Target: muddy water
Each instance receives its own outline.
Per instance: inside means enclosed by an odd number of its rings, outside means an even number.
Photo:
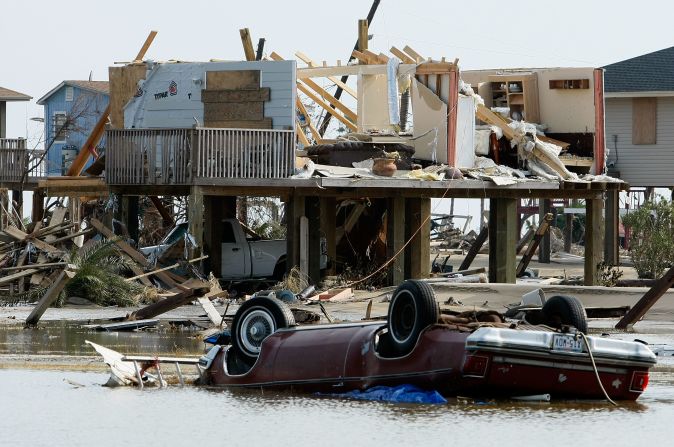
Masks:
[[[637,403],[622,403],[616,408],[602,402],[517,403],[510,401],[452,401],[443,405],[406,405],[375,402],[358,402],[338,399],[251,390],[217,390],[194,387],[159,389],[104,388],[108,373],[31,369],[18,369],[17,365],[2,366],[8,356],[42,354],[91,355],[92,351],[83,341],[87,339],[126,353],[146,353],[196,355],[202,352],[203,344],[195,331],[161,328],[157,331],[108,333],[91,331],[73,322],[49,321],[38,329],[25,330],[19,325],[0,326],[0,446],[117,446],[124,443],[162,445],[167,446],[200,443],[212,445],[339,446],[381,445],[466,446],[494,445],[503,446],[623,446],[672,445],[674,431],[674,357],[661,358],[647,390]],[[642,322],[638,333],[616,333],[610,329],[614,323],[593,322],[593,333],[610,332],[612,337],[628,339],[640,338],[655,344],[674,345],[674,327],[670,324]]]
[[[101,386],[108,374],[25,370],[0,370],[0,446],[65,446],[172,445],[206,445],[345,446],[376,445],[471,446],[488,445],[511,446],[598,446],[602,445],[625,446],[669,445],[674,434],[674,386],[667,377],[657,377],[638,403],[622,404],[616,408],[603,403],[558,403],[538,404],[481,402],[459,403],[454,401],[444,405],[404,405],[247,391],[213,390],[195,387],[143,390],[127,388],[108,389]]]

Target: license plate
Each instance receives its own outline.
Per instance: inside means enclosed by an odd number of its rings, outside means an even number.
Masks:
[[[571,335],[559,334],[555,334],[553,337],[552,349],[557,351],[576,352],[583,352],[583,348],[584,344],[581,338],[577,338]]]

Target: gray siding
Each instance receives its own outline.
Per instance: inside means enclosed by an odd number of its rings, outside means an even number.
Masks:
[[[608,160],[609,165],[617,160],[615,168],[620,171],[620,178],[628,182],[631,186],[648,187],[667,187],[674,186],[674,97],[659,97],[657,107],[657,132],[655,145],[632,145],[632,98],[607,98],[605,115],[606,129],[606,145],[609,151]]]

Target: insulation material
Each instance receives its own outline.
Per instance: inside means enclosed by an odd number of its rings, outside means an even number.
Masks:
[[[272,119],[274,129],[294,129],[295,123],[296,61],[252,61],[250,62],[200,62],[178,63],[148,63],[147,79],[139,81],[138,92],[124,108],[124,128],[187,128],[204,125],[204,105],[201,99],[201,90],[206,88],[206,71],[227,71],[260,70],[260,87],[271,89],[270,100],[264,103],[264,116]]]
[[[389,114],[389,124],[396,126],[400,124],[400,110],[398,92],[398,79],[397,74],[400,61],[394,57],[387,60],[387,75],[388,89],[387,93]]]
[[[447,105],[431,90],[416,80],[412,79],[411,101],[414,118],[414,125],[413,132],[415,151],[415,157],[424,160],[443,163],[447,163]]]
[[[485,156],[489,154],[491,130],[475,130],[475,140],[474,151],[476,155],[480,155]]]
[[[459,95],[458,102],[457,124],[456,143],[456,168],[472,167],[474,165],[475,151],[475,104],[473,98],[468,96]]]

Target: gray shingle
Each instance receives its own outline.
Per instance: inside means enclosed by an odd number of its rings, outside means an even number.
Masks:
[[[674,91],[674,46],[665,49],[629,59],[602,67],[605,71],[605,92],[667,91]]]

